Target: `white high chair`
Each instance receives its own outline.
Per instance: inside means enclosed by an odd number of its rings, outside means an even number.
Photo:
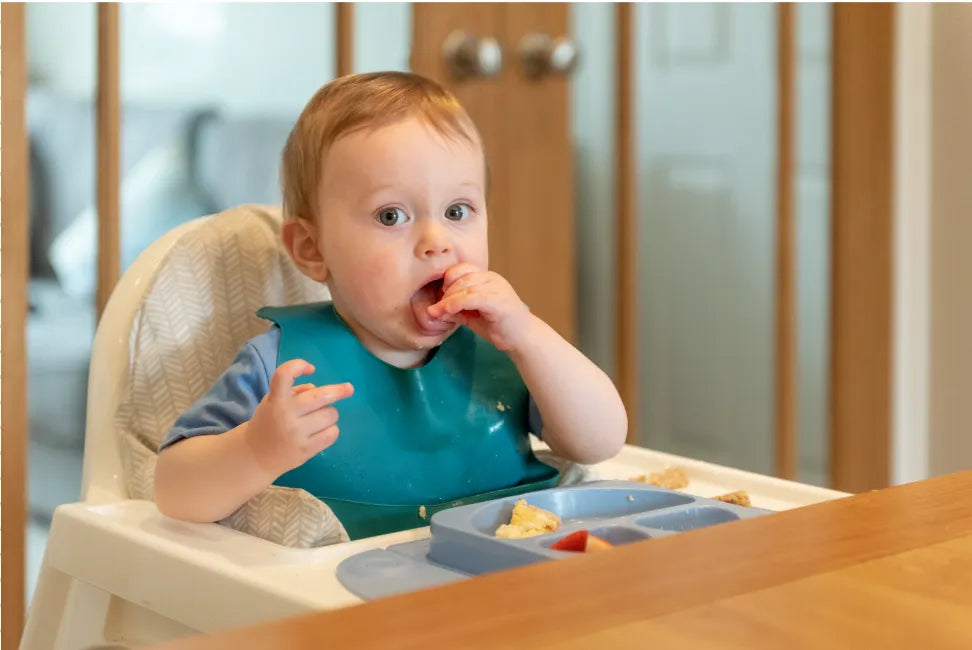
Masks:
[[[148,248],[123,276],[105,309],[92,350],[81,502],[56,509],[21,648],[70,649],[107,641],[149,642],[269,616],[307,611],[306,601],[288,602],[270,589],[245,604],[247,588],[231,585],[249,578],[240,567],[254,561],[264,566],[288,548],[222,526],[181,524],[161,517],[151,502],[156,448],[175,416],[205,391],[246,339],[267,328],[253,313],[261,305],[327,299],[326,289],[304,278],[291,264],[279,244],[280,211],[274,207],[244,206],[179,226]],[[269,499],[263,494],[231,518],[230,525],[269,538],[305,546],[330,540],[321,538],[320,516],[310,526],[287,514],[321,515],[312,502],[293,491],[274,490]],[[205,551],[219,551],[229,568],[210,562]],[[263,508],[269,514],[260,521],[246,521]],[[234,548],[245,554],[246,560],[232,554]],[[182,543],[165,545],[166,536]],[[306,539],[308,529],[318,538]]]
[[[338,583],[334,570],[344,558],[359,552],[428,536],[428,527],[342,544],[320,546],[337,538],[318,501],[301,491],[277,489],[254,499],[224,525],[183,523],[163,517],[151,501],[155,450],[177,414],[202,394],[230,361],[243,341],[267,327],[253,315],[258,306],[324,299],[327,291],[299,275],[279,245],[279,209],[259,206],[243,206],[181,225],[148,248],[126,272],[111,297],[98,328],[92,354],[81,501],[56,509],[21,645],[23,650],[75,650],[105,643],[143,644],[361,602]],[[842,494],[627,446],[617,458],[596,467],[603,478],[625,478],[677,464],[693,479],[688,490],[703,497],[737,489],[749,489],[755,506],[783,509],[833,498]],[[270,540],[311,548],[292,548]]]

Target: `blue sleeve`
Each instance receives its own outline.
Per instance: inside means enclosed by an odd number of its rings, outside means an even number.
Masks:
[[[266,332],[246,342],[228,368],[216,381],[213,386],[184,413],[178,417],[160,446],[160,450],[183,439],[195,436],[224,433],[249,420],[259,403],[269,391],[269,381],[276,367],[278,347],[280,336],[278,327],[273,326]]]

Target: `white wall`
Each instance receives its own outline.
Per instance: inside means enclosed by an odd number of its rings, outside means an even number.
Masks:
[[[972,467],[972,256],[972,80],[972,4],[899,5],[897,91],[897,198],[895,377],[895,415],[893,479],[897,484]]]
[[[894,299],[893,388],[892,483],[898,484],[926,478],[928,474],[928,406],[930,246],[931,123],[932,7],[926,4],[903,4],[898,6],[896,19],[895,140],[895,166]]]
[[[972,122],[972,36],[972,4],[935,4],[932,13],[933,42],[932,77],[931,291],[930,424],[930,471],[932,475],[972,468],[972,298]]]

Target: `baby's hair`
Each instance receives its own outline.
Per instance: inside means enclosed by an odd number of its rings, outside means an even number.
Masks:
[[[321,179],[323,160],[329,148],[341,137],[357,130],[379,128],[409,117],[418,117],[444,136],[481,145],[481,140],[471,119],[453,94],[434,81],[416,74],[404,72],[379,72],[344,76],[330,82],[319,89],[304,108],[289,135],[282,153],[281,180],[284,219],[315,217],[317,194]]]

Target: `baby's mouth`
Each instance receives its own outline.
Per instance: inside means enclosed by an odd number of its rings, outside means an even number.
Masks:
[[[420,328],[428,332],[445,332],[451,329],[455,324],[430,317],[428,313],[428,307],[439,302],[444,294],[443,279],[439,278],[425,284],[414,293],[410,301],[413,315]]]

